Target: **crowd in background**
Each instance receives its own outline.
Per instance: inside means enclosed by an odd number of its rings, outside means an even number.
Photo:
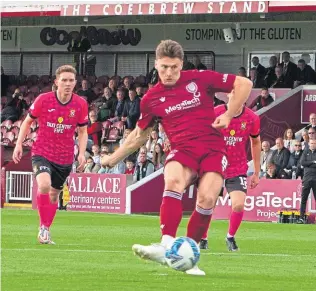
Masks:
[[[87,146],[85,173],[108,173],[133,175],[133,180],[136,182],[163,167],[164,161],[170,150],[170,143],[163,130],[161,124],[157,123],[149,136],[146,144],[140,148],[138,152],[123,160],[113,168],[104,168],[101,164],[102,156],[110,154],[123,144],[128,135],[135,127],[140,115],[140,101],[143,96],[158,80],[157,71],[153,68],[148,75],[135,77],[131,76],[119,77],[97,76],[77,76],[77,84],[75,92],[86,100],[89,105],[89,119],[88,132],[89,138]],[[270,57],[270,68],[265,68],[259,62],[259,58],[255,56],[252,60],[252,65],[249,78],[244,67],[239,68],[238,75],[251,79],[255,88],[262,88],[261,93],[248,107],[258,110],[270,104],[274,101],[267,88],[291,88],[304,84],[316,84],[316,73],[302,58],[297,65],[291,62],[289,52],[283,52],[283,62],[278,65],[276,56]],[[308,147],[308,140],[315,137],[316,121],[316,114],[311,116],[311,126],[302,133],[302,140],[296,140],[292,129],[285,131],[284,137],[276,140],[276,150],[271,150],[269,142],[262,141],[261,167],[261,176],[268,178],[289,178],[302,176],[303,171],[299,161],[303,150]],[[19,77],[13,80],[12,76],[7,76],[1,66],[1,91],[2,96],[1,101],[1,122],[8,120],[14,122],[24,117],[29,107],[38,95],[42,93],[56,90],[54,83],[54,77],[44,76]],[[114,126],[118,122],[122,124],[122,136],[108,143],[104,122]],[[186,57],[184,61],[184,70],[196,69],[201,70],[207,69],[198,56],[194,56],[192,64]],[[215,97],[214,107],[225,102]]]

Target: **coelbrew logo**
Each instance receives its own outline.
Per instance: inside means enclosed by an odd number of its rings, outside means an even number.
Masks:
[[[299,193],[295,192],[292,193],[292,197],[287,197],[281,198],[283,197],[275,196],[275,192],[262,192],[262,195],[254,196],[247,196],[245,203],[245,208],[244,206],[245,211],[250,212],[256,209],[256,215],[259,217],[265,217],[269,218],[272,217],[276,217],[277,211],[281,208],[292,208],[296,209],[299,208],[301,199],[299,196]],[[231,201],[228,194],[223,197],[219,197],[218,202],[217,200],[217,205],[222,206],[231,206]]]
[[[174,111],[186,110],[187,109],[199,106],[201,104],[200,99],[201,94],[198,90],[197,84],[195,82],[191,82],[186,86],[186,90],[190,93],[193,94],[193,98],[189,100],[185,100],[180,103],[177,104],[169,107],[165,109],[166,114],[172,113]]]

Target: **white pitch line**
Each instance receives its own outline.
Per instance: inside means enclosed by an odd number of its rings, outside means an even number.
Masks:
[[[75,252],[96,253],[132,253],[132,251],[122,250],[94,250],[72,249],[57,249],[53,246],[50,247],[52,248],[38,248],[34,249],[30,248],[23,249],[19,248],[2,248],[2,251],[43,251],[64,252],[62,253],[69,252]],[[257,257],[255,256],[262,257],[307,257],[316,258],[316,255],[308,254],[301,254],[303,255],[295,254],[268,254],[246,253],[242,253],[240,252],[236,253],[206,252],[201,254],[202,256],[207,255],[223,256],[221,255],[229,256],[252,256]]]

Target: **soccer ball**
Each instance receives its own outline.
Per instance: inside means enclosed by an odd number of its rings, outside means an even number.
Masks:
[[[178,271],[186,271],[193,268],[196,265],[200,258],[200,251],[199,247],[196,242],[192,239],[187,237],[179,237],[174,240],[171,246],[167,248],[165,255],[166,261],[169,266],[174,269]]]

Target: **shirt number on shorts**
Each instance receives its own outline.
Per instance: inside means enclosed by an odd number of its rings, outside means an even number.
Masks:
[[[245,177],[239,177],[240,180],[240,184],[243,188],[244,189],[246,190],[247,188],[247,178]]]

